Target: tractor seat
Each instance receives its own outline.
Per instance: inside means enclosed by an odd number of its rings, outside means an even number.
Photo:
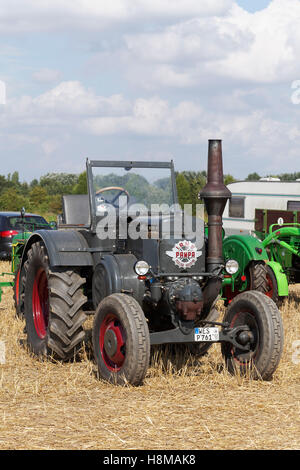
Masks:
[[[62,218],[62,225],[88,226],[89,226],[90,222],[90,211],[88,195],[63,195],[62,198],[62,211],[63,209]]]

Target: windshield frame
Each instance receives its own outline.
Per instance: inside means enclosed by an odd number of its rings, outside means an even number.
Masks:
[[[119,161],[97,160],[91,160],[87,159],[86,162],[87,177],[89,198],[90,209],[91,219],[91,230],[95,232],[97,223],[99,219],[96,212],[96,201],[94,196],[93,185],[93,168],[122,168],[130,170],[134,168],[145,169],[149,168],[160,169],[170,169],[170,174],[171,180],[173,204],[178,204],[178,197],[177,193],[176,180],[173,159],[169,162],[160,162],[138,161]]]

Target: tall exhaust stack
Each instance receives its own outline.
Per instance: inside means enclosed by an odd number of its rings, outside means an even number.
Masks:
[[[199,195],[204,201],[208,216],[208,242],[207,265],[207,271],[212,273],[223,264],[222,245],[222,216],[227,200],[231,197],[231,193],[224,184],[222,154],[222,140],[209,140],[208,147],[208,160],[207,183]]]

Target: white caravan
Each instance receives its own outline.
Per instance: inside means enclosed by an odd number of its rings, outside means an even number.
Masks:
[[[248,234],[255,230],[255,209],[274,209],[281,210],[300,211],[300,181],[288,182],[271,180],[273,181],[247,181],[231,183],[227,185],[232,194],[231,200],[227,201],[223,216],[223,225],[226,236],[234,234]]]

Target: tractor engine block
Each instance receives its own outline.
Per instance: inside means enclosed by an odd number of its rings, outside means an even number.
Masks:
[[[193,321],[200,317],[202,311],[203,305],[203,295],[202,290],[199,284],[194,280],[190,278],[182,278],[172,283],[169,288],[168,294],[168,298],[169,302],[174,310],[178,313],[181,319],[185,321]]]

